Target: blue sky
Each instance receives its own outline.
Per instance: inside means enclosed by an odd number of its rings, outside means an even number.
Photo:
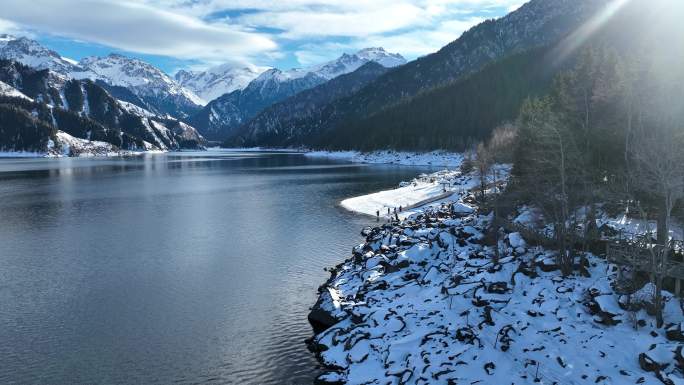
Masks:
[[[0,33],[30,36],[63,55],[77,60],[89,55],[104,55],[114,52],[143,59],[170,73],[182,68],[199,69],[228,62],[240,65],[274,66],[284,69],[315,64],[361,48],[381,46],[392,52],[397,52],[410,59],[433,52],[457,38],[464,31],[483,20],[502,16],[518,7],[522,0],[181,0],[3,0],[3,10],[0,14]]]

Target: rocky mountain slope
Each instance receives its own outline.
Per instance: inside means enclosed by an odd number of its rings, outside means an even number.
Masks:
[[[180,70],[173,76],[176,82],[187,89],[192,91],[206,102],[211,101],[225,94],[238,90],[244,89],[248,84],[262,73],[266,69],[248,66],[238,66],[229,63],[210,68],[204,71],[190,71]]]
[[[11,60],[0,60],[0,80],[4,85],[0,101],[9,112],[4,115],[5,120],[0,122],[3,127],[18,130],[15,137],[9,135],[2,138],[0,142],[5,150],[22,151],[35,151],[39,148],[46,152],[48,139],[55,141],[56,137],[49,136],[60,131],[76,138],[109,143],[116,149],[131,150],[170,150],[184,148],[196,148],[203,145],[204,139],[191,126],[169,117],[161,117],[134,105],[115,99],[104,89],[91,80],[80,80],[70,79],[46,69],[37,70]],[[16,127],[41,127],[41,135],[35,135],[35,131],[24,133]],[[28,135],[33,139],[20,139]]]
[[[225,95],[211,102],[200,112],[189,120],[207,138],[213,140],[223,140],[232,135],[238,127],[256,115],[265,108],[296,94],[324,83],[338,76],[355,71],[364,64],[372,61],[395,67],[406,62],[399,54],[391,54],[379,48],[361,50],[355,54],[345,54],[335,60],[319,65],[307,68],[284,71],[277,69],[271,69],[263,73],[255,79],[245,88]]]

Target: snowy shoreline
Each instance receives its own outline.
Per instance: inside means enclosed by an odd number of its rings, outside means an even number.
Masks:
[[[420,152],[413,152],[391,151],[388,150],[384,151],[363,152],[355,151],[304,151],[304,155],[308,157],[326,158],[330,159],[350,161],[355,163],[378,164],[392,164],[408,166],[458,167],[463,162],[463,155],[459,153],[448,152],[444,151]]]
[[[330,270],[331,277],[319,290],[319,298],[308,317],[316,333],[309,345],[327,371],[315,381],[319,384],[364,384],[387,380],[393,384],[538,384],[684,384],[684,310],[680,301],[665,291],[665,328],[658,328],[648,309],[652,285],[646,284],[630,298],[615,287],[618,269],[599,256],[587,254],[588,264],[572,277],[562,277],[555,264],[555,251],[530,246],[518,232],[507,232],[499,242],[500,260],[494,261],[494,248],[484,240],[492,216],[480,212],[470,190],[474,187],[475,176],[453,173],[447,177],[454,183],[452,196],[401,216],[401,221],[364,229],[365,242],[355,247],[350,258]],[[412,194],[404,188],[358,197],[344,205],[359,212],[374,210],[378,204],[396,205],[405,193]],[[415,199],[426,195],[414,190]]]

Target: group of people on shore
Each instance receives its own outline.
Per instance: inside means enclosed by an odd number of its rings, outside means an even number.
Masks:
[[[392,212],[392,208],[388,207],[387,206],[387,211],[388,221],[390,222],[393,220],[399,222],[399,220],[398,213],[403,211],[403,208],[400,204],[399,208],[395,207],[393,209],[393,215]],[[376,221],[379,222],[380,220],[380,210],[376,210]]]

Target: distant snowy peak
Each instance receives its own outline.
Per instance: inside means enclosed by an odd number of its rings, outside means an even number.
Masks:
[[[401,55],[397,53],[391,53],[387,52],[384,48],[380,47],[375,47],[373,48],[366,48],[359,51],[354,55],[360,58],[367,61],[373,61],[387,68],[391,68],[406,64],[406,59]]]
[[[253,80],[261,74],[266,68],[255,67],[251,66],[236,66],[229,63],[207,69],[206,71],[188,71],[182,70],[177,72],[175,76],[176,82],[182,86],[194,92],[206,102],[213,100],[227,93],[243,89]]]
[[[73,60],[60,56],[58,53],[47,48],[35,41],[24,37],[17,37],[6,34],[0,34],[0,58],[15,60],[25,65],[41,70],[48,69],[60,74],[65,75],[78,69]]]
[[[312,67],[308,70],[314,73],[329,80],[344,74],[353,72],[365,64],[372,61],[377,63],[387,68],[390,68],[405,64],[406,60],[399,54],[393,54],[386,51],[382,48],[365,48],[353,54],[344,54],[337,59],[317,66]]]
[[[299,68],[290,70],[277,74],[278,77],[288,80],[303,77],[310,73],[312,73],[327,80],[330,80],[339,76],[353,72],[365,64],[371,61],[375,62],[387,68],[391,68],[405,64],[406,60],[400,54],[387,52],[384,48],[379,47],[377,48],[365,48],[353,54],[344,53],[337,59],[318,65],[305,68]]]
[[[293,69],[285,71],[275,68],[265,71],[256,78],[253,83],[281,82],[285,82],[290,80],[303,78],[312,72],[302,69]]]
[[[156,94],[163,93],[185,97],[197,105],[203,105],[204,101],[195,94],[181,86],[159,69],[143,61],[117,54],[111,54],[105,57],[88,57],[81,60],[78,65],[85,71],[71,73],[76,78],[86,78],[103,81],[111,85],[135,89],[145,88],[149,92]]]

